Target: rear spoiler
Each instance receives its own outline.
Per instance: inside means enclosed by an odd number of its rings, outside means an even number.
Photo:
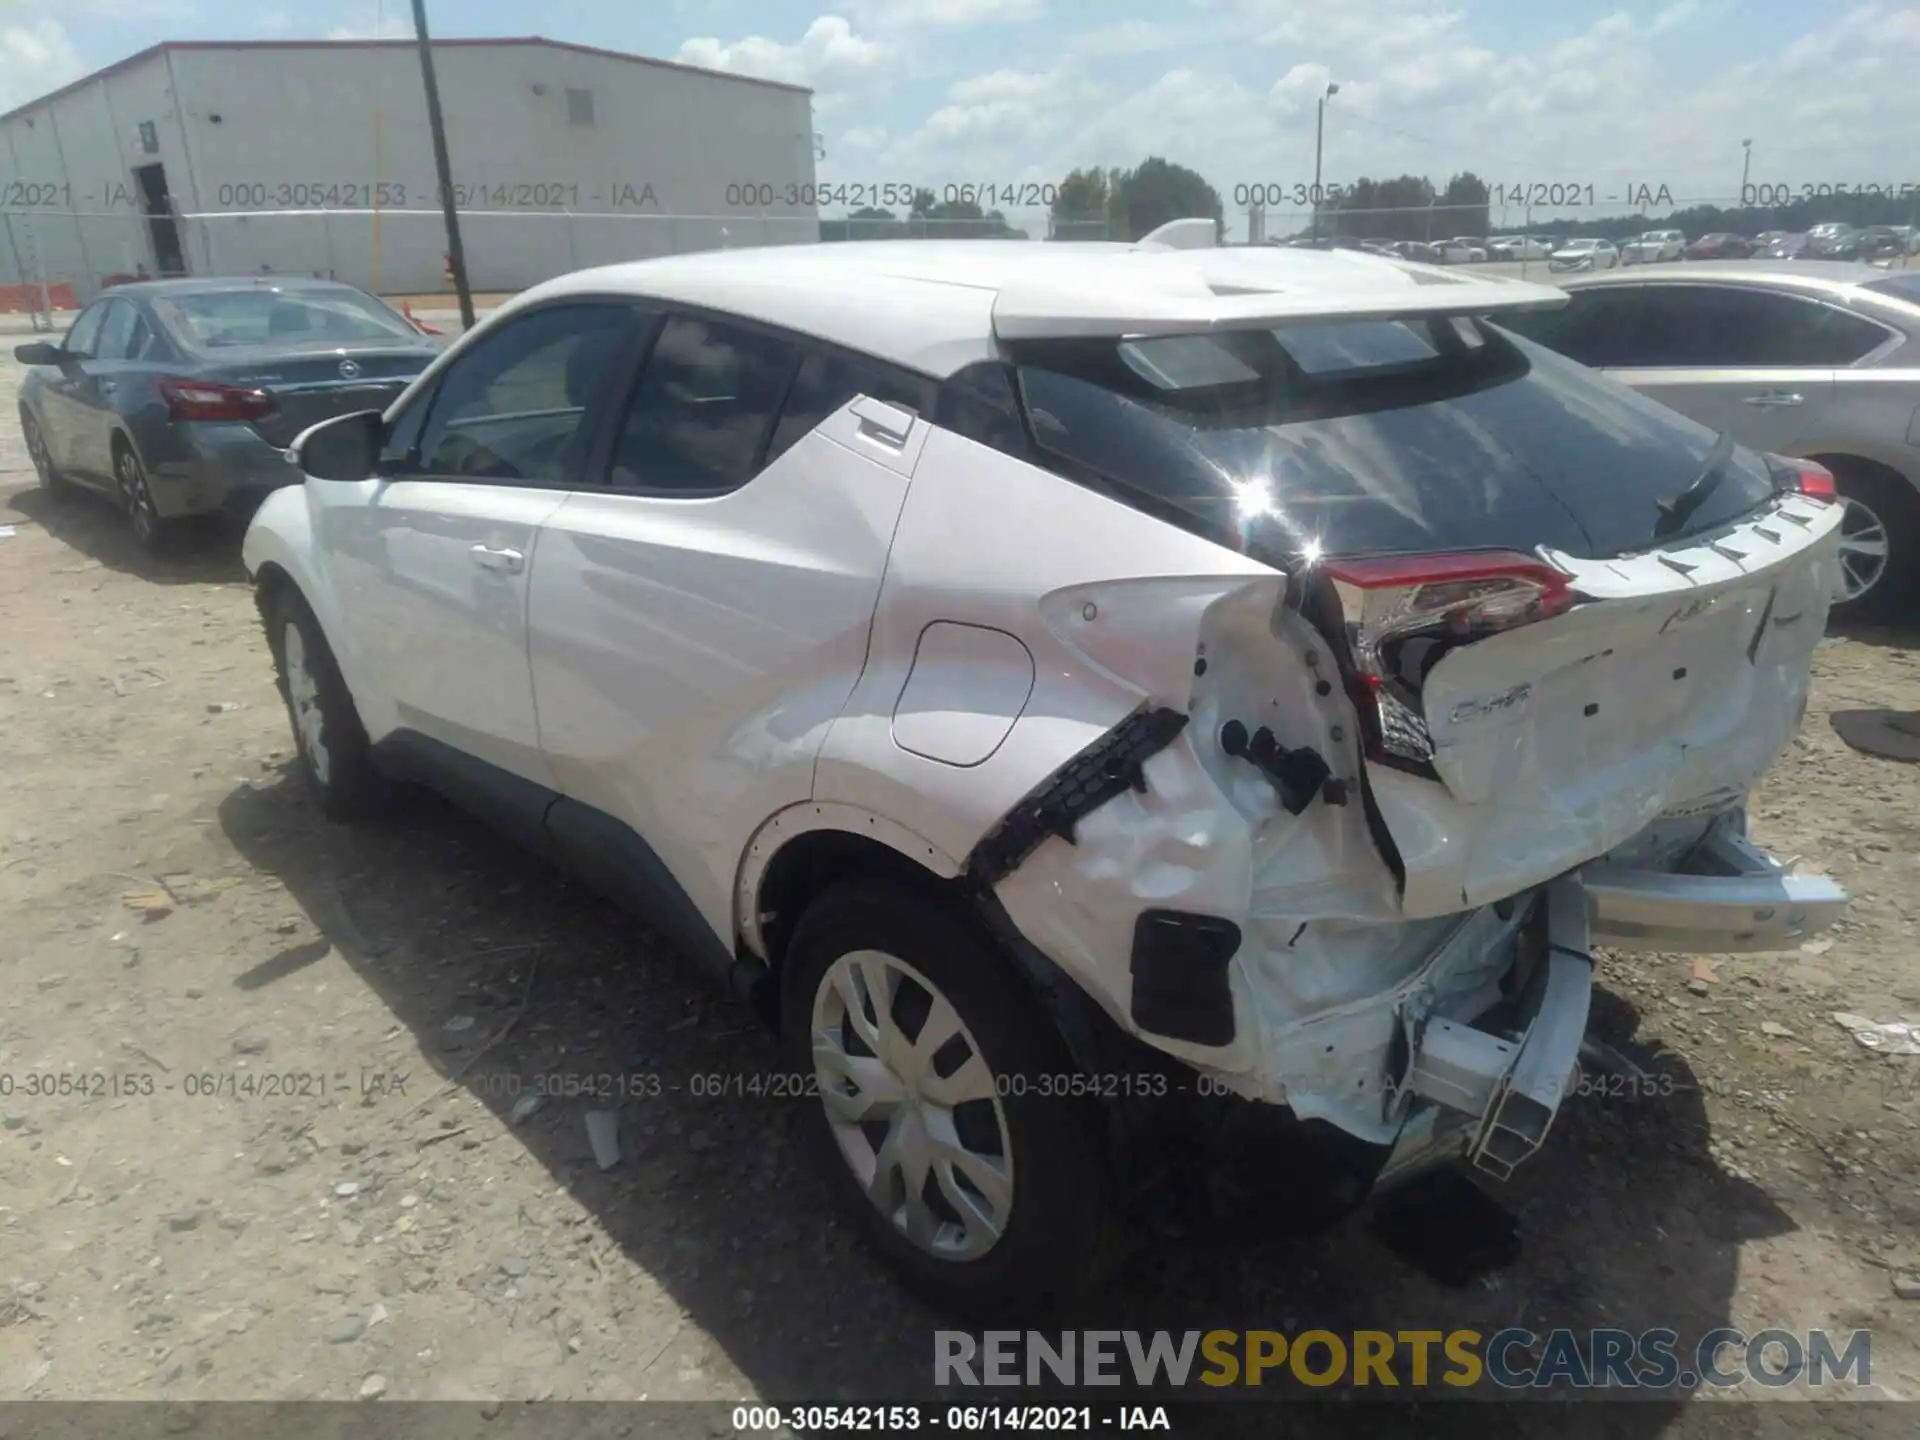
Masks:
[[[1129,251],[1087,258],[1068,272],[1013,280],[999,290],[992,310],[995,335],[1004,340],[1168,335],[1303,324],[1498,314],[1507,311],[1560,308],[1570,297],[1556,287],[1495,276],[1478,275],[1352,250],[1294,250],[1265,246],[1218,247],[1212,219],[1169,221]]]

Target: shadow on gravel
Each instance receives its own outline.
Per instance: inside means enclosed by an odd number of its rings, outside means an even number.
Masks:
[[[955,1327],[901,1292],[830,1210],[827,1190],[803,1164],[796,1128],[804,1101],[753,1093],[780,1065],[775,1048],[743,1005],[720,997],[633,921],[428,796],[385,821],[357,828],[325,825],[293,774],[233,792],[220,807],[222,827],[247,861],[281,879],[317,926],[423,1046],[446,1076],[503,1117],[540,1076],[564,1075],[591,1089],[612,1075],[657,1094],[550,1100],[504,1142],[521,1144],[685,1310],[769,1399],[933,1399],[934,1330]],[[1444,1287],[1388,1253],[1359,1215],[1315,1236],[1248,1236],[1246,1226],[1160,1234],[1142,1245],[1111,1292],[1047,1327],[1155,1330],[1380,1330],[1673,1328],[1687,1344],[1728,1320],[1740,1243],[1790,1225],[1761,1189],[1725,1174],[1708,1156],[1705,1112],[1684,1059],[1635,1045],[1636,1012],[1607,994],[1596,1003],[1596,1030],[1654,1077],[1645,1087],[1570,1101],[1542,1154],[1509,1185],[1487,1187],[1518,1218],[1519,1259],[1460,1290]],[[1580,1407],[1577,1426],[1553,1403],[1421,1406],[1423,1432],[1469,1424],[1478,1436],[1531,1433],[1546,1421],[1561,1433],[1658,1436],[1687,1408],[1674,1399]],[[1263,1389],[1224,1392],[1232,1398],[1296,1404],[1212,1404],[1205,1428],[1256,1422],[1261,1434],[1376,1433],[1394,1418],[1368,1404],[1306,1405],[1313,1392],[1275,1373]],[[619,1108],[625,1160],[609,1172],[595,1166],[581,1116],[589,1108]],[[636,1393],[669,1374],[676,1335],[646,1336],[621,1379]],[[444,1105],[420,1115],[387,1141],[405,1164],[441,1123]],[[313,958],[290,950],[232,978],[237,986],[265,985]],[[474,1017],[462,1048],[449,1049],[444,1026],[455,1015]],[[1013,1398],[1008,1391],[979,1390],[968,1399]],[[505,1032],[476,1062],[473,1048]]]
[[[1887,649],[1910,651],[1920,648],[1920,614],[1912,622],[1901,624],[1879,624],[1851,623],[1837,620],[1830,623],[1829,633],[1859,643]]]
[[[171,552],[159,558],[146,554],[133,539],[126,517],[106,496],[93,492],[79,492],[57,500],[37,486],[16,493],[9,502],[15,511],[42,526],[51,536],[102,565],[157,584],[201,584],[242,582],[247,578],[239,558],[240,525],[214,518],[195,519],[182,529]]]

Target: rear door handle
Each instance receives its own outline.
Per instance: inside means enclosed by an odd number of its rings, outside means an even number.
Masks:
[[[1743,403],[1756,408],[1779,408],[1803,405],[1804,398],[1800,393],[1775,391],[1756,394],[1743,397]]]
[[[515,549],[490,547],[483,544],[475,544],[469,552],[475,563],[484,569],[498,573],[517,574],[524,570],[525,558],[523,553]]]

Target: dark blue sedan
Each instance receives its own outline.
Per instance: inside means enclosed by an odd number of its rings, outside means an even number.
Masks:
[[[230,511],[248,512],[272,489],[302,478],[284,459],[284,448],[306,427],[337,414],[386,407],[439,352],[439,346],[399,312],[354,287],[335,282],[273,278],[158,280],[114,288],[87,305],[61,342],[18,345],[15,358],[32,367],[20,387],[19,404],[24,440],[43,485],[56,494],[79,486],[105,492],[125,510],[138,543],[150,550],[162,549],[183,517]]]

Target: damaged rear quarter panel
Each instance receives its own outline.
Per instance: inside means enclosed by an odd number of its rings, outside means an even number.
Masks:
[[[1238,1021],[1234,1042],[1219,1049],[1148,1037],[1163,1048],[1225,1071],[1249,1072],[1249,1091],[1276,1092],[1263,1058],[1276,1027],[1384,992],[1419,968],[1441,936],[1431,927],[1401,926],[1393,877],[1372,842],[1357,787],[1344,807],[1315,800],[1299,817],[1287,814],[1259,770],[1220,751],[1217,736],[1227,719],[1272,728],[1282,745],[1316,749],[1340,779],[1359,777],[1353,714],[1323,642],[1300,617],[1281,608],[1287,580],[1270,567],[1069,482],[942,431],[932,433],[914,478],[880,597],[867,669],[821,753],[815,797],[893,818],[952,856],[965,855],[1038,785],[1136,710],[1164,705],[1192,717],[1179,737],[1145,762],[1146,791],[1121,793],[1079,820],[1075,844],[1049,838],[994,887],[1014,923],[1129,1031],[1133,927],[1143,909],[1169,908],[1232,919],[1245,938],[1229,973]],[[924,630],[941,620],[983,626],[1020,637],[1034,656],[1035,685],[1008,738],[977,766],[947,765],[899,747],[891,721]],[[1342,920],[1340,935],[1288,948],[1305,920]]]

